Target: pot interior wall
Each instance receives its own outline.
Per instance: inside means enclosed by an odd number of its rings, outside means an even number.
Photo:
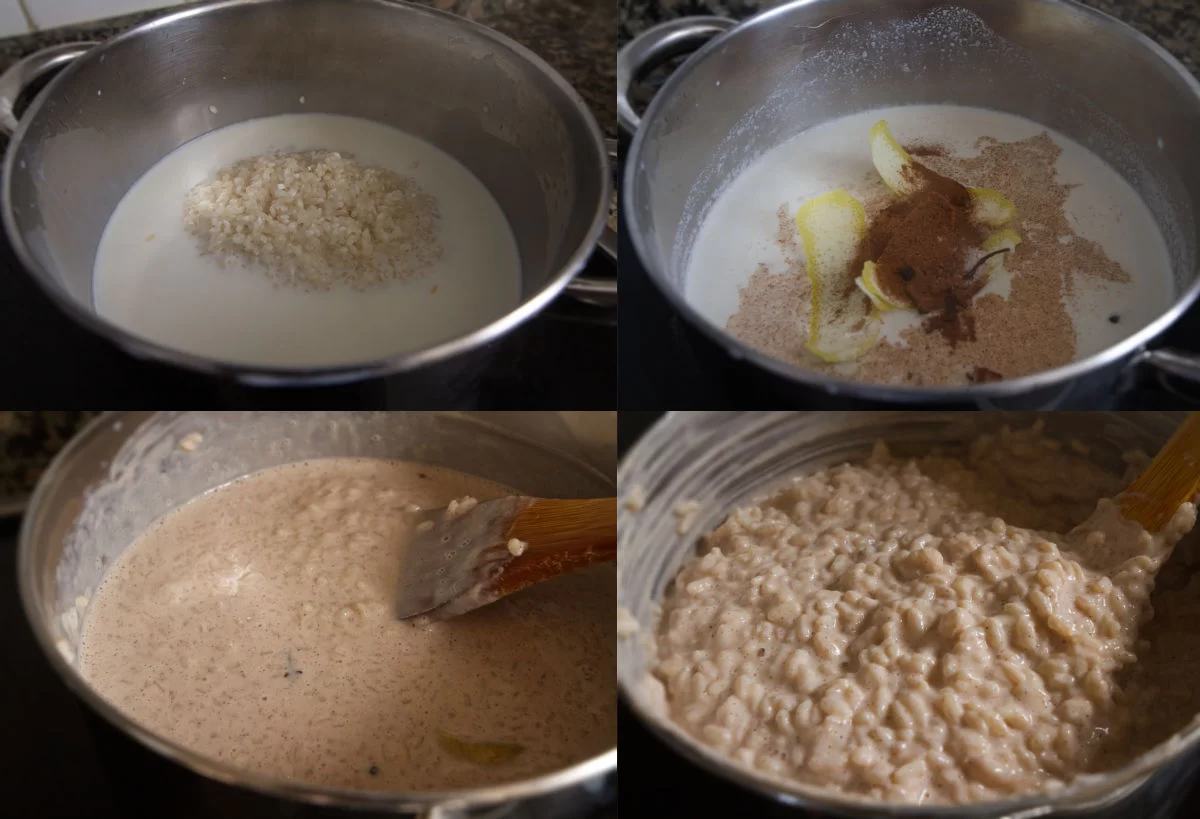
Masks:
[[[78,303],[92,307],[91,266],[107,219],[126,191],[159,159],[186,142],[227,124],[277,114],[321,112],[361,117],[392,125],[434,144],[460,161],[487,186],[509,219],[522,259],[523,299],[538,292],[586,238],[603,182],[600,172],[579,173],[592,163],[586,152],[593,139],[586,122],[575,114],[571,97],[518,54],[462,21],[378,0],[293,0],[203,8],[166,18],[80,59],[52,84],[27,113],[28,129],[17,146],[10,187],[16,222],[34,257]]]
[[[248,473],[276,465],[321,457],[370,457],[404,459],[448,467],[492,480],[538,497],[593,497],[613,494],[612,482],[581,462],[483,421],[454,414],[342,412],[192,412],[159,414],[137,413],[102,420],[85,432],[67,459],[47,474],[45,495],[30,511],[26,524],[31,542],[29,587],[38,615],[63,654],[73,660],[86,607],[104,575],[126,549],[155,520],[190,499]],[[180,448],[180,440],[194,433],[200,434],[199,446],[190,452]]]
[[[1174,265],[1177,295],[1196,278],[1197,204],[1200,200],[1200,167],[1189,144],[1200,127],[1200,101],[1193,88],[1146,44],[1138,47],[1104,20],[1065,5],[1037,0],[966,0],[948,7],[929,0],[901,0],[886,4],[863,0],[817,0],[775,10],[770,17],[738,30],[690,65],[690,72],[663,91],[654,118],[645,122],[641,152],[629,196],[652,266],[665,273],[668,284],[682,293],[689,250],[714,198],[756,159],[800,132],[834,118],[886,105],[947,103],[975,106],[1016,114],[1048,126],[1078,141],[1117,170],[1145,200],[1164,234]]]

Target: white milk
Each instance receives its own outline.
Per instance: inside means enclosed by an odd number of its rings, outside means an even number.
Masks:
[[[520,301],[520,263],[516,244],[503,212],[484,185],[454,159],[432,145],[387,126],[362,119],[324,114],[295,114],[246,121],[200,136],[162,159],[129,190],[111,216],[99,246],[94,269],[94,300],[99,314],[141,336],[164,345],[224,361],[283,366],[329,365],[374,359],[435,344],[479,328],[515,308]],[[412,178],[437,200],[441,216],[437,233],[444,255],[427,274],[359,292],[343,285],[327,292],[309,292],[274,284],[261,269],[233,264],[221,269],[215,257],[201,255],[197,239],[184,231],[183,212],[187,191],[239,160],[271,151],[333,150],[354,155],[363,164],[381,166]]]
[[[1074,296],[1068,296],[1067,307],[1077,333],[1076,358],[1082,358],[1102,350],[1145,326],[1168,308],[1175,298],[1168,248],[1150,212],[1133,188],[1102,160],[1072,140],[1024,118],[988,110],[948,105],[918,105],[883,108],[854,114],[813,127],[767,153],[731,183],[714,204],[701,227],[688,263],[686,299],[709,320],[722,328],[738,308],[739,294],[760,262],[773,274],[788,270],[777,240],[779,206],[786,203],[790,215],[806,200],[839,187],[852,186],[873,171],[868,142],[870,127],[884,118],[900,144],[936,142],[958,157],[976,156],[975,140],[985,135],[1002,142],[1020,141],[1046,131],[1063,150],[1057,162],[1057,182],[1076,185],[1066,203],[1066,218],[1078,235],[1096,242],[1132,276],[1129,283],[1096,282],[1078,277]],[[900,332],[921,322],[919,316],[907,310],[886,314],[885,337],[898,340]],[[1007,282],[1000,276],[982,292],[1007,295]],[[1109,315],[1121,314],[1120,324],[1109,323]]]

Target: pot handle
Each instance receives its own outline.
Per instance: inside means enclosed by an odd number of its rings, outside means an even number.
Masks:
[[[99,44],[91,41],[56,45],[34,52],[11,65],[0,77],[0,133],[10,137],[20,125],[13,108],[24,92],[40,79],[63,68]]]
[[[1124,383],[1130,384],[1137,378],[1138,372],[1144,368],[1148,368],[1154,372],[1161,387],[1172,395],[1193,403],[1196,399],[1195,391],[1189,394],[1182,390],[1183,382],[1200,386],[1200,354],[1165,347],[1153,349],[1144,349],[1134,355],[1123,370]]]
[[[617,305],[618,295],[618,284],[616,278],[610,278],[586,276],[576,276],[568,284],[566,289],[567,293],[586,303],[602,307],[611,307]],[[611,261],[615,262],[617,258],[617,246],[618,238],[616,230],[606,223],[597,246]],[[617,143],[615,139],[605,139],[611,175],[615,178],[617,165]]]
[[[735,27],[737,22],[726,18],[711,16],[695,16],[671,20],[651,27],[634,38],[617,52],[617,86],[618,122],[621,129],[632,135],[640,125],[640,119],[629,100],[629,93],[634,83],[670,58],[696,50],[713,38]]]
[[[1169,348],[1147,349],[1135,355],[1131,362],[1132,366],[1148,366],[1165,375],[1174,376],[1195,383],[1200,383],[1200,355],[1193,354]]]

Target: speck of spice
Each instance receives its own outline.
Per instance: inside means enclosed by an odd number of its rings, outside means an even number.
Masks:
[[[1112,315],[1110,315],[1108,320],[1113,324],[1116,324],[1120,322],[1120,317],[1117,313]]]
[[[292,652],[289,648],[285,653],[285,663],[286,667],[283,675],[285,679],[297,677],[303,674],[302,670],[295,668],[292,656]]]
[[[369,768],[368,772],[370,776],[378,776],[380,772],[378,765],[373,765]]]

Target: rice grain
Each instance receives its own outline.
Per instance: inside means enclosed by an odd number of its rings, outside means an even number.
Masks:
[[[199,184],[188,193],[184,209],[185,229],[199,239],[202,252],[218,256],[222,266],[239,262],[263,268],[275,282],[308,290],[328,290],[337,284],[366,289],[424,274],[444,253],[436,235],[440,216],[437,200],[419,186],[415,180],[380,167],[362,165],[351,156],[332,151],[315,151],[267,154],[243,160],[219,171],[214,180]]]

